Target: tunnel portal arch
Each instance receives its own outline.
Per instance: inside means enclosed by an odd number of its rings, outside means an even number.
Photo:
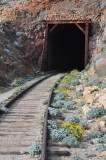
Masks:
[[[87,66],[88,62],[88,49],[89,27],[89,23],[90,25],[91,21],[47,21],[45,22],[44,22],[46,26],[45,37],[45,44],[43,52],[43,56],[42,61],[41,70],[45,70],[47,71],[54,70],[70,70],[76,68],[80,70],[84,69]],[[45,69],[44,69],[43,64],[43,62],[47,64],[46,65]],[[63,36],[62,34],[63,32]],[[64,46],[65,44],[65,48]]]

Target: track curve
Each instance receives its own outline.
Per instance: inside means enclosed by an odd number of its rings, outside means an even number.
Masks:
[[[45,80],[33,88],[14,103],[11,106],[10,111],[8,114],[4,115],[0,118],[0,160],[31,160],[30,156],[27,154],[27,150],[29,146],[35,142],[37,140],[41,141],[42,137],[42,126],[39,124],[41,120],[41,117],[43,120],[46,108],[42,103],[49,95],[49,93],[45,91],[54,85],[52,84],[63,75],[62,74],[58,74],[58,75],[53,76]],[[38,160],[38,158],[35,158],[35,160]]]

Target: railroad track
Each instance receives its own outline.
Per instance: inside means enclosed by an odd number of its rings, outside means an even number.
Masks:
[[[8,114],[3,114],[0,118],[0,160],[30,160],[32,159],[28,153],[27,151],[29,146],[30,146],[37,140],[39,140],[42,144],[42,126],[40,125],[41,119],[43,120],[46,107],[41,103],[49,96],[49,92],[45,92],[51,87],[52,87],[53,83],[62,76],[62,74],[58,74],[53,76],[49,76],[37,82],[28,88],[19,95],[15,97],[16,98],[12,100],[5,106],[10,108],[10,110]],[[38,160],[38,158],[35,158],[35,160]]]

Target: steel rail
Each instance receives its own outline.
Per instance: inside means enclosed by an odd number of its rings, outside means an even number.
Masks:
[[[47,135],[48,132],[48,128],[47,130],[48,121],[47,123],[48,119],[48,114],[49,116],[48,111],[48,107],[51,106],[52,101],[54,96],[54,89],[58,86],[57,82],[53,87],[52,91],[49,97],[49,100],[46,111],[45,116],[44,124],[43,135],[42,145],[41,156],[40,160],[47,160],[48,156],[47,148],[48,134]],[[64,75],[62,77],[57,80],[59,80],[63,79]]]

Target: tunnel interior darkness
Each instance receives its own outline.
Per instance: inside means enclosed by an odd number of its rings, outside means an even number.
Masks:
[[[74,24],[59,24],[55,27],[53,31],[50,32],[51,29],[53,28],[54,24],[49,24],[48,27],[48,40],[47,44],[48,62],[48,70],[55,70],[68,71],[73,69],[77,69],[81,71],[82,70],[84,69],[84,63],[85,45],[85,36],[78,27]],[[85,24],[79,24],[83,27],[84,27]]]

